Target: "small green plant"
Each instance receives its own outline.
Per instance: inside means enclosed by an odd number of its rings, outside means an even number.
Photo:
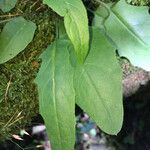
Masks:
[[[122,72],[116,56],[116,50],[118,50],[119,55],[128,58],[133,65],[137,66],[149,71],[150,69],[150,23],[148,10],[148,6],[134,6],[127,4],[125,0],[120,0],[119,2],[107,3],[97,0],[99,6],[95,12],[93,12],[95,16],[92,27],[88,27],[88,19],[86,10],[81,0],[56,0],[44,0],[43,3],[46,4],[64,19],[64,27],[57,19],[56,26],[57,31],[55,41],[46,49],[40,57],[42,59],[42,63],[35,81],[38,87],[40,112],[44,119],[53,150],[69,150],[74,149],[75,137],[75,104],[79,105],[97,124],[103,131],[109,134],[116,135],[120,130],[122,126],[123,118],[122,89]],[[6,24],[0,36],[0,62],[3,63],[15,56],[27,46],[34,34],[36,26],[32,23],[26,26],[27,22],[22,18],[19,17]],[[21,20],[25,22],[21,28],[22,29],[16,29],[19,37],[12,36],[7,40],[8,35],[6,33],[15,32],[11,28],[16,25],[9,25],[16,20]],[[26,42],[26,34],[32,34]],[[24,27],[28,27],[29,32],[23,31]],[[23,37],[20,43],[17,42],[20,37]],[[2,8],[4,0],[0,6]],[[12,9],[5,7],[9,10]]]

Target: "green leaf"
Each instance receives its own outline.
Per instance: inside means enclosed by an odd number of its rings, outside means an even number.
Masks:
[[[130,60],[133,65],[140,67],[148,71],[150,71],[150,16],[148,12],[149,8],[146,6],[138,7],[129,5],[123,0],[117,3],[117,4],[110,8],[110,14],[109,18],[105,21],[105,25],[107,34],[109,35],[116,45],[120,56],[122,56],[126,57]]]
[[[104,23],[106,18],[107,19],[108,16],[109,18],[109,10],[105,7],[105,3],[101,2],[103,4],[99,5],[99,6],[94,13],[94,17],[92,23],[92,24],[94,27],[98,27],[102,29],[104,28]],[[112,4],[113,3],[111,3],[106,4],[108,5],[109,8]]]
[[[17,2],[17,0],[0,0],[0,8],[3,12],[7,12],[11,10],[13,8],[14,8]]]
[[[36,27],[36,26],[33,22],[25,20],[23,17],[17,17],[6,24],[1,34],[0,35],[0,64],[1,64],[11,59],[17,55],[20,52],[25,49],[26,46],[32,41]]]
[[[80,63],[84,62],[86,56],[87,56],[89,44],[89,38],[88,23],[87,14],[84,6],[81,0],[44,0],[45,5],[46,4],[50,7],[61,16],[65,17],[64,18],[64,20],[66,31],[70,39],[74,46],[76,54]]]
[[[40,111],[45,121],[48,133],[52,147],[53,150],[74,150],[75,136],[75,95],[73,85],[73,69],[71,65],[70,66],[68,47],[71,43],[66,40],[60,39],[55,42],[50,46],[47,49],[42,55],[41,57],[43,61],[40,70],[36,79],[36,83],[38,84]]]
[[[88,56],[84,64],[82,65],[77,65],[75,72],[75,75],[74,82],[76,94],[76,102],[83,110],[89,114],[89,115],[97,124],[103,131],[109,134],[117,134],[120,130],[122,126],[123,115],[122,92],[122,75],[121,70],[117,62],[115,51],[115,50],[100,31],[98,28],[94,28],[92,33],[93,39],[92,37],[92,42],[90,51]]]

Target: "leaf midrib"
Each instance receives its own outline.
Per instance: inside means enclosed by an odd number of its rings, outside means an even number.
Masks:
[[[61,139],[61,134],[60,130],[61,132],[60,127],[58,121],[58,115],[57,110],[56,106],[57,108],[56,99],[56,85],[55,81],[56,83],[55,79],[56,81],[55,77],[55,73],[56,69],[55,71],[56,57],[57,44],[57,40],[55,44],[55,48],[53,51],[52,59],[53,57],[52,66],[53,73],[52,77],[52,81],[53,85],[52,83],[53,89],[53,94],[52,92],[53,97],[54,109],[56,116],[56,123],[58,127],[59,141],[61,145],[61,147],[63,147],[62,140],[61,141],[62,137]]]
[[[70,14],[72,17],[71,18],[73,18],[73,21],[71,21],[75,23],[75,25],[77,26],[77,29],[79,29],[80,28],[80,25],[78,25],[78,23],[76,21],[75,17],[74,17],[74,12],[72,13],[72,11],[71,10],[70,7],[67,7],[69,13],[68,14]],[[79,37],[80,38],[79,41],[80,41],[80,48],[84,45],[81,44],[85,41],[81,38],[81,33],[79,32],[79,30],[77,30],[78,32]],[[72,7],[73,7],[80,12],[80,10],[78,9],[78,7],[76,7],[75,6],[68,2],[65,2],[67,6],[69,6],[70,5]],[[79,51],[79,52],[82,52],[82,50]],[[84,55],[81,53],[81,55]],[[81,13],[80,15],[82,15]],[[84,16],[83,16],[84,19]],[[72,19],[71,20],[72,20]],[[80,53],[79,53],[80,54]]]
[[[113,14],[116,18],[116,20],[117,18],[119,22],[132,34],[141,44],[145,46],[146,43],[142,40],[136,32],[134,32],[130,26],[130,24],[128,24],[128,22],[123,19],[117,12],[112,9],[114,8],[111,8],[112,15]],[[114,7],[115,7],[115,6],[114,5]]]
[[[20,35],[20,33],[24,28],[27,24],[26,23],[25,21],[23,24],[23,25],[16,33],[13,37],[14,38],[10,38],[8,43],[6,47],[4,48],[6,49],[2,49],[1,57],[2,55],[3,57],[3,55],[7,50],[7,48],[11,45],[13,44],[11,44],[18,35],[19,33]]]

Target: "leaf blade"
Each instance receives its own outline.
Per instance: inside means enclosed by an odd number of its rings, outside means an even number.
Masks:
[[[75,115],[74,111],[75,103],[75,96],[73,86],[73,71],[69,61],[69,54],[67,49],[68,47],[68,41],[64,40],[59,40],[54,43],[45,51],[41,57],[43,61],[41,68],[36,79],[36,83],[38,84],[39,95],[40,111],[45,121],[51,143],[54,150],[56,149],[62,150],[73,149],[75,140]]]
[[[87,55],[89,46],[89,37],[88,24],[88,20],[86,11],[84,6],[81,0],[71,0],[73,1],[67,0],[60,0],[56,1],[50,0],[44,0],[44,3],[48,5],[50,7],[61,16],[65,17],[64,18],[64,22],[67,34],[74,46],[76,54],[78,58],[79,62],[83,63]]]
[[[76,69],[74,83],[75,81],[76,100],[77,104],[85,111],[89,114],[92,119],[98,124],[103,131],[109,134],[117,134],[120,130],[122,126],[123,113],[122,98],[122,86],[121,82],[122,76],[121,70],[119,66],[116,61],[114,48],[111,46],[102,33],[99,32],[99,29],[95,28],[97,29],[93,29],[93,35],[92,44],[89,55],[88,56],[86,60],[84,65],[79,65]],[[101,43],[100,43],[98,39],[101,39]],[[107,60],[106,58],[107,55]]]
[[[0,3],[0,8],[3,12],[7,12],[11,10],[13,8],[14,8],[17,2],[17,0],[1,0]]]
[[[118,51],[120,55],[126,57],[130,60],[133,65],[140,67],[148,71],[150,70],[150,60],[149,62],[150,54],[150,27],[150,23],[148,11],[148,7],[145,6],[139,7],[127,5],[124,0],[121,0],[115,5],[110,9],[110,15],[106,21],[105,22],[106,31],[108,35],[113,40],[117,47]]]
[[[18,17],[14,19],[7,23],[2,32],[0,35],[0,64],[4,63],[9,60],[16,56],[19,53],[23,50],[24,50],[27,45],[32,41],[34,35],[35,29],[36,31],[36,26],[33,22],[29,21],[27,21],[22,17]]]

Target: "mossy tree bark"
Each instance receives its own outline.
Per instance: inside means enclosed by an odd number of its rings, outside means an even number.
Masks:
[[[6,22],[13,17],[22,16],[26,19],[32,21],[37,24],[37,29],[33,40],[26,48],[24,51],[8,62],[4,64],[0,65],[0,139],[5,139],[13,134],[17,133],[21,129],[26,127],[31,124],[32,117],[36,116],[39,112],[38,99],[38,95],[36,85],[34,84],[34,80],[40,66],[40,61],[38,57],[53,40],[55,35],[55,27],[53,22],[53,18],[55,18],[55,14],[49,9],[45,6],[42,5],[42,0],[41,2],[33,0],[29,1],[25,1],[19,0],[15,8],[10,12],[11,16],[7,13],[0,13],[4,22],[0,24],[0,31],[1,31]]]

